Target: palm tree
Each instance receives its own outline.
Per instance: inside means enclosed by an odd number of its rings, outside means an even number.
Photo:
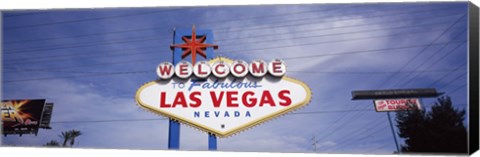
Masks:
[[[61,135],[58,136],[61,137],[63,139],[63,143],[62,146],[65,147],[67,146],[67,141],[68,141],[70,140],[72,136],[71,137],[71,132],[69,131],[65,131],[67,132],[62,132]]]
[[[44,146],[46,146],[57,147],[61,145],[56,141],[54,140],[51,140],[51,141],[45,144]]]
[[[70,131],[69,131],[71,139],[70,137],[70,146],[73,146],[75,142],[75,138],[76,138],[81,135],[83,134],[79,131],[77,130],[72,130]]]

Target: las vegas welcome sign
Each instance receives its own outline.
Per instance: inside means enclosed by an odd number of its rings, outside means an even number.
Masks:
[[[255,60],[249,64],[242,60],[232,60],[227,58],[219,57],[208,61],[200,61],[193,65],[189,62],[183,60],[175,65],[168,62],[160,63],[156,69],[159,79],[145,84],[139,88],[136,94],[136,102],[140,107],[202,130],[220,137],[229,136],[302,107],[309,103],[311,98],[311,92],[307,85],[300,81],[284,76],[286,72],[286,64],[280,60],[274,60],[268,63],[262,60]]]

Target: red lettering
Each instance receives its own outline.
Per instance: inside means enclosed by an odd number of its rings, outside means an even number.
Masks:
[[[166,93],[165,92],[161,92],[160,95],[160,108],[170,108],[171,106],[171,104],[167,104],[165,101],[166,97]]]
[[[170,74],[172,71],[172,66],[170,65],[162,65],[158,67],[161,74],[162,75],[170,75]]]
[[[198,74],[203,75],[207,74],[207,72],[203,71],[202,71],[201,67],[202,69],[202,64],[198,64]]]
[[[236,101],[238,100],[237,96],[238,92],[234,91],[227,91],[226,93],[227,107],[238,107],[238,103]]]
[[[221,75],[225,73],[225,70],[221,71],[219,71],[219,67],[221,66],[222,67],[226,66],[223,64],[218,64],[215,68],[216,73],[220,74]]]
[[[291,104],[290,91],[286,90],[281,90],[283,91],[280,91],[278,95],[280,100],[280,101],[279,105],[284,106],[289,106]]]
[[[259,106],[261,107],[265,104],[270,104],[270,106],[275,106],[274,100],[273,99],[269,91],[264,90],[262,94],[262,95]]]
[[[252,73],[264,73],[264,64],[260,62],[261,63],[255,64],[256,63],[252,64]]]
[[[199,107],[201,104],[201,99],[198,97],[201,96],[201,92],[192,92],[190,95],[190,100],[191,100],[194,102],[190,104],[190,107],[195,108]]]
[[[274,62],[272,63],[273,65],[273,72],[276,73],[280,73],[283,71],[280,71],[281,67],[280,64],[281,66],[281,62]]]
[[[185,97],[183,93],[184,92],[177,92],[177,94],[172,105],[173,109],[174,108],[178,105],[180,105],[185,108],[186,107],[188,107],[186,102]]]
[[[187,74],[188,66],[187,64],[181,64],[180,66],[179,64],[180,70],[179,74],[182,75],[187,75],[188,73]]]
[[[239,74],[243,73],[246,69],[246,67],[242,64],[238,64],[234,65],[234,72]],[[240,66],[241,68],[240,72],[237,67]]]
[[[214,91],[211,91],[210,94],[212,102],[214,107],[218,108],[220,105],[221,101],[223,97],[224,92],[220,92],[220,94],[218,98],[217,97]]]
[[[254,92],[249,91],[245,92],[242,96],[242,104],[243,102],[244,106],[249,107],[249,108],[254,107],[257,102],[257,99],[255,98],[249,98],[251,99],[246,98],[250,95],[251,96],[255,95],[254,94]]]

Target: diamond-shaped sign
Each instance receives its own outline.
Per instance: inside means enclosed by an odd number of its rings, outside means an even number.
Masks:
[[[307,104],[311,98],[311,92],[307,85],[300,81],[285,76],[281,78],[270,76],[266,76],[262,78],[258,78],[247,75],[245,78],[236,78],[232,76],[222,79],[211,76],[203,80],[198,79],[194,77],[187,79],[183,79],[175,78],[167,80],[158,80],[150,82],[142,86],[136,93],[136,101],[143,108],[179,121],[180,122],[211,133],[215,134],[220,137],[229,136],[299,108]],[[233,61],[223,58],[222,61],[231,63]],[[214,62],[218,60],[217,58],[209,62]]]

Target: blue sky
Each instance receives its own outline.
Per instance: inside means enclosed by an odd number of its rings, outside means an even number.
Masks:
[[[466,16],[467,2],[450,3],[344,4],[237,6],[211,7],[103,9],[36,10],[26,11],[7,11],[3,12],[2,87],[2,99],[24,99],[44,98],[55,104],[52,120],[52,130],[40,130],[38,136],[31,135],[2,137],[2,144],[29,146],[39,146],[53,139],[60,140],[57,135],[66,130],[74,129],[81,130],[84,134],[77,139],[80,148],[167,149],[168,121],[135,106],[134,93],[142,84],[156,79],[154,68],[160,62],[171,61],[172,55],[170,48],[173,28],[190,28],[194,23],[198,29],[212,29],[219,48],[215,53],[226,57],[248,61],[259,58],[267,60],[278,58],[284,59],[288,67],[287,75],[305,82],[311,87],[313,94],[311,103],[304,108],[250,129],[234,136],[218,140],[218,151],[313,152],[312,139],[313,135],[318,139],[317,152],[354,153],[392,153],[395,149],[386,114],[374,112],[372,101],[351,101],[351,90],[432,87],[452,97],[455,107],[466,110],[466,76],[467,48],[465,43],[467,23]],[[207,150],[207,134],[182,124],[180,150]],[[435,99],[423,99],[424,105],[429,108]],[[317,111],[346,111],[329,113],[303,114]],[[98,121],[145,119],[137,121],[91,122]]]

